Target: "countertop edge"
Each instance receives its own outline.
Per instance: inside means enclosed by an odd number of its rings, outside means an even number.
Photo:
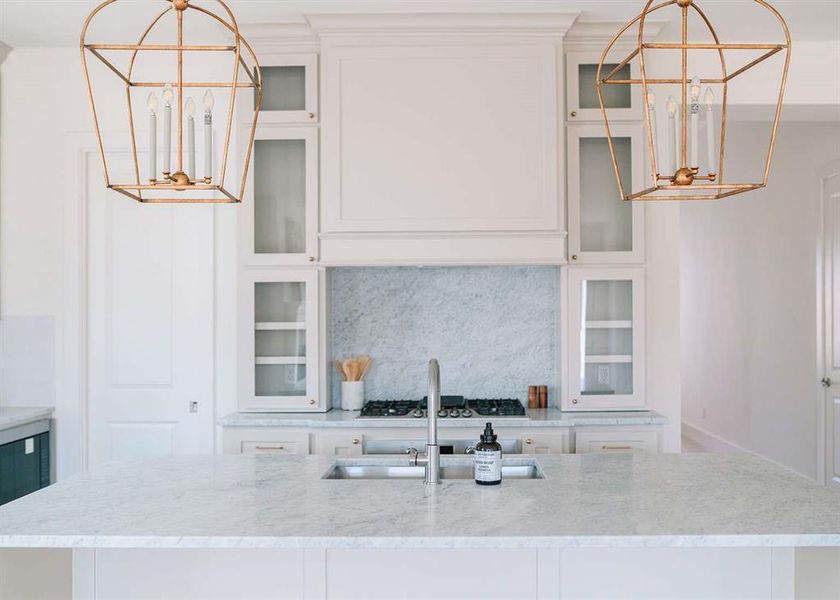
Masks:
[[[527,548],[679,548],[702,547],[840,547],[840,534],[763,534],[717,535],[690,534],[686,535],[620,535],[598,536],[517,536],[433,537],[269,537],[253,536],[239,537],[211,536],[123,536],[53,535],[49,536],[27,535],[0,535],[0,548],[91,548],[226,549],[361,548],[405,549],[490,548],[508,549]]]
[[[46,419],[52,419],[55,410],[54,407],[21,407],[5,406],[0,408],[0,431],[2,431],[25,425]],[[3,413],[8,410],[14,411],[19,414],[8,415]]]

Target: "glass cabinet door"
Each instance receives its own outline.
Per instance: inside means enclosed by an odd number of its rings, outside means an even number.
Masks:
[[[318,54],[272,54],[260,55],[263,91],[260,109],[260,123],[312,123],[318,120],[317,106],[318,64]]]
[[[242,231],[244,261],[250,264],[263,265],[309,264],[316,262],[317,233],[317,130],[306,127],[258,126],[254,143],[247,195],[241,214],[245,222]]]
[[[317,410],[319,406],[317,399],[318,355],[318,314],[317,271],[309,271],[248,273],[246,286],[247,320],[243,323],[242,362],[240,369],[243,379],[242,410]]]
[[[570,52],[566,54],[567,108],[567,120],[571,122],[582,121],[601,121],[603,118],[597,92],[597,71],[601,53],[591,52]],[[618,84],[602,86],[603,99],[611,120],[633,120],[642,119],[641,96],[637,86]],[[612,79],[622,79],[639,78],[638,60],[622,67]],[[603,64],[602,77],[608,75],[620,62]],[[622,56],[620,61],[627,57]]]
[[[571,263],[590,264],[642,263],[644,259],[644,203],[623,201],[617,184],[608,141],[602,124],[582,124],[567,126],[567,161],[568,167],[567,196],[569,231],[569,258]],[[642,138],[643,132],[642,124],[616,124],[612,130],[616,156],[626,194],[630,193],[642,180],[644,163]]]
[[[571,269],[569,276],[569,316],[570,320],[568,408],[572,410],[601,410],[642,408],[644,404],[643,380],[644,376],[643,286],[644,281],[642,268],[612,269],[593,269]]]

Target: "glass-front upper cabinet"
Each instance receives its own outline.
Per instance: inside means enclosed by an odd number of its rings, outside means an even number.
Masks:
[[[242,220],[241,233],[243,261],[247,264],[260,265],[296,265],[311,264],[317,261],[318,159],[318,133],[316,128],[298,126],[258,125],[251,159],[245,200],[239,214]]]
[[[260,68],[262,77],[263,93],[259,119],[261,123],[313,123],[318,121],[318,54],[260,54]]]
[[[566,57],[566,113],[568,122],[585,121],[603,121],[597,90],[597,76],[598,66],[601,56],[599,52],[567,52]],[[643,118],[640,86],[617,84],[603,86],[603,98],[611,120],[639,120]],[[638,79],[640,76],[637,59],[630,64],[625,65],[613,76],[614,80]],[[619,66],[619,62],[605,63],[601,73],[603,78]],[[627,57],[620,57],[619,61]]]
[[[319,395],[319,287],[319,272],[315,269],[300,270],[276,270],[245,273],[243,305],[240,309],[243,321],[240,328],[240,411],[312,411],[325,410]]]
[[[614,410],[643,409],[645,405],[644,378],[644,271],[641,267],[626,268],[586,268],[570,269],[568,278],[569,320],[568,382],[565,410]]]
[[[608,141],[602,124],[570,124],[567,128],[567,190],[569,259],[571,264],[614,264],[641,263],[644,259],[644,203],[623,201],[617,183]],[[644,174],[643,137],[643,125],[634,123],[618,123],[611,128],[618,165],[623,178],[622,183],[628,193],[639,186]]]

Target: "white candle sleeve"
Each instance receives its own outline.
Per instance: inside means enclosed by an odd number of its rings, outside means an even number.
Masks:
[[[650,106],[649,112],[650,128],[651,136],[650,140],[652,144],[653,155],[657,174],[661,173],[662,166],[660,163],[660,157],[658,145],[656,111],[654,106]],[[654,181],[654,185],[656,185],[657,181]]]
[[[711,88],[707,88],[705,97],[706,109],[705,119],[707,142],[707,148],[708,174],[718,173],[718,166],[716,163],[714,133],[714,113],[713,109],[714,101],[714,95]]]
[[[187,119],[187,169],[189,178],[194,180],[196,175],[195,162],[195,124],[193,116],[189,116]]]
[[[149,116],[149,180],[154,182],[157,178],[156,165],[157,152],[156,141],[156,114],[150,111]]]
[[[690,135],[690,147],[691,153],[689,159],[689,167],[699,167],[699,153],[698,148],[699,144],[698,140],[699,132],[699,114],[700,108],[699,103],[693,101],[690,107],[691,130]]]
[[[208,180],[212,180],[212,113],[207,110],[204,114],[204,162],[205,178]]]
[[[171,173],[170,169],[171,163],[171,104],[164,104],[164,111],[163,136],[163,144],[164,148],[163,153],[163,171],[165,175]]]

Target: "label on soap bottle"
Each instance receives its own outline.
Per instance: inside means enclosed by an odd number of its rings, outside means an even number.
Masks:
[[[475,480],[485,482],[496,482],[501,480],[501,451],[477,450],[474,455],[475,461]]]

